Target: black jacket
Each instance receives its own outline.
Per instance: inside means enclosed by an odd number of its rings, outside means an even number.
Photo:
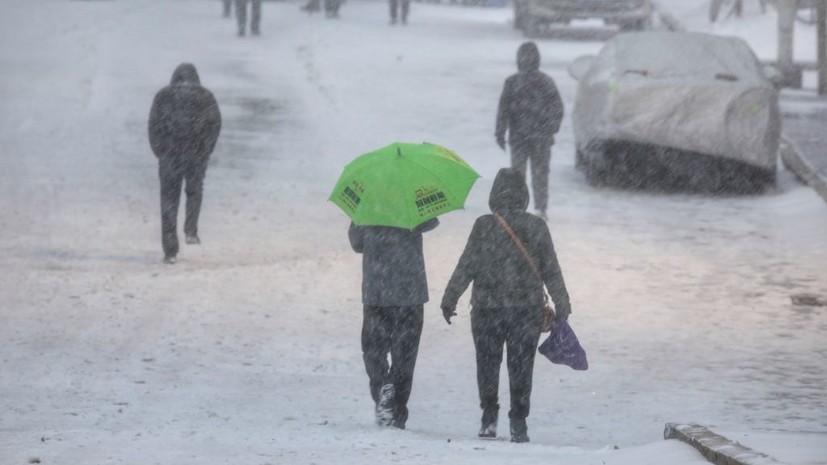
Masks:
[[[509,143],[513,146],[525,146],[550,147],[554,140],[553,136],[558,131],[563,118],[564,106],[556,86],[552,78],[540,71],[540,54],[534,42],[525,42],[518,50],[518,68],[519,72],[507,78],[500,98],[496,123],[496,138],[503,141],[507,130]]]
[[[219,135],[221,126],[221,115],[216,101],[212,93],[201,85],[196,69],[192,64],[184,63],[177,67],[172,76],[171,83],[156,94],[150,113],[148,127],[150,144],[155,155],[160,158],[207,157],[212,153]]]
[[[422,233],[432,230],[440,223],[435,217],[412,230],[393,227],[377,226],[358,226],[351,224],[348,234],[353,251],[363,254],[362,300],[365,305],[378,306],[410,306],[424,304],[429,299],[423,254]]]
[[[554,249],[550,233],[545,221],[525,211],[529,200],[528,190],[522,175],[516,170],[505,168],[499,171],[493,185],[489,202],[492,212],[501,214],[529,252],[543,278],[543,283],[538,279],[525,257],[493,214],[483,215],[476,220],[467,243],[445,291],[441,306],[454,308],[469,284],[473,283],[471,303],[474,307],[483,308],[540,307],[543,303],[542,286],[544,282],[559,314],[570,314],[569,298]]]

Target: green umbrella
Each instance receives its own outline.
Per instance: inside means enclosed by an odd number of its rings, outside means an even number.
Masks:
[[[469,191],[479,175],[465,161],[452,151],[435,144],[394,143],[386,147],[359,156],[345,167],[329,199],[342,209],[357,225],[391,226],[410,229],[443,213],[462,208]]]

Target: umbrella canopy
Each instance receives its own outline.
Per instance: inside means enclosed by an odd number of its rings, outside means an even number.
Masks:
[[[428,220],[446,212],[463,208],[465,200],[473,184],[479,176],[465,161],[452,151],[435,144],[394,143],[383,148],[359,156],[345,167],[329,199],[338,206],[358,225],[390,226],[411,229]]]

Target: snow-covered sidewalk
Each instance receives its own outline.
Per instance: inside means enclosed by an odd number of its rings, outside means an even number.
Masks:
[[[476,439],[478,420],[474,360],[466,300],[454,325],[446,327],[436,306],[475,217],[487,211],[487,195],[494,172],[507,161],[493,141],[493,118],[503,79],[514,70],[514,53],[523,38],[509,26],[510,11],[414,3],[408,27],[388,27],[386,2],[350,0],[336,22],[300,12],[301,2],[264,2],[262,37],[239,39],[217,1],[116,0],[103,2],[35,0],[0,4],[0,312],[0,464],[22,464],[35,457],[43,463],[212,464],[519,463],[632,465],[641,463],[706,464],[690,446],[661,439],[664,422],[697,422],[736,432],[763,429],[824,432],[827,314],[790,306],[790,292],[827,292],[823,269],[827,259],[827,222],[819,198],[785,178],[779,191],[763,197],[724,199],[665,197],[590,189],[573,167],[571,126],[566,120],[553,152],[551,228],[574,304],[572,323],[590,356],[590,371],[581,374],[537,359],[528,446]],[[458,152],[483,174],[464,211],[446,215],[437,230],[425,236],[430,293],[407,431],[380,430],[373,425],[360,349],[360,260],[346,242],[347,218],[325,199],[342,167],[350,158],[394,140],[438,142]],[[157,166],[146,141],[146,120],[152,99],[181,61],[192,61],[220,103],[225,125],[207,175],[200,247],[183,246],[177,266],[161,264]],[[569,109],[576,88],[564,67],[574,57],[599,50],[599,42],[541,42],[544,66],[557,81]],[[501,400],[507,406],[507,383],[502,383]]]

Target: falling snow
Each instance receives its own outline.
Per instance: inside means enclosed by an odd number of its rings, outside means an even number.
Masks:
[[[233,19],[221,18],[221,2],[140,0],[82,1],[33,0],[0,5],[0,333],[0,463],[189,464],[542,463],[571,464],[707,463],[692,447],[661,439],[665,422],[700,423],[769,449],[790,441],[772,433],[819,433],[787,462],[814,463],[826,456],[827,316],[823,307],[793,305],[791,295],[827,296],[827,217],[822,200],[780,168],[778,188],[759,196],[660,195],[590,187],[574,166],[574,140],[568,115],[552,148],[549,225],[572,305],[571,324],[589,356],[589,370],[581,373],[536,357],[528,444],[478,440],[479,412],[468,293],[460,300],[452,326],[445,324],[438,304],[476,218],[489,212],[487,200],[495,172],[508,162],[493,136],[497,102],[505,78],[516,71],[515,52],[524,38],[510,26],[511,10],[413,2],[407,25],[389,26],[385,1],[351,0],[343,4],[337,20],[302,12],[300,2],[264,2],[260,37],[237,37]],[[405,431],[376,428],[359,342],[361,325],[361,256],[352,252],[347,236],[349,219],[327,199],[343,165],[357,155],[397,140],[440,143],[456,151],[481,174],[463,210],[440,216],[440,227],[423,236],[430,300],[424,307],[424,326]],[[199,245],[182,244],[175,266],[161,263],[158,167],[147,139],[147,120],[153,97],[181,62],[192,62],[221,107],[223,127],[206,176]],[[572,108],[576,85],[565,69],[574,58],[600,50],[597,41],[538,40],[544,71],[555,79],[566,108]],[[770,19],[754,12],[716,24],[712,31],[761,37]],[[707,2],[663,1],[691,24],[703,24]],[[774,56],[773,44],[764,38],[750,42],[760,57]],[[508,398],[504,369],[500,385],[501,404]],[[804,55],[814,46],[801,42]]]

